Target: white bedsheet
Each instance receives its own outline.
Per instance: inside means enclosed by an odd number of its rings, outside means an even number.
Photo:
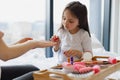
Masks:
[[[3,65],[7,65],[5,66],[10,65],[15,65],[30,64],[35,65],[37,67],[41,69],[48,69],[53,66],[57,65],[57,55],[56,55],[52,58],[45,58],[44,52],[43,49],[36,49],[32,50],[21,56],[15,59],[9,60],[5,62],[0,60],[0,64]],[[96,56],[105,56],[118,57],[116,58],[120,60],[120,54],[119,54],[112,52],[105,51],[104,47],[102,45],[94,36],[93,34],[92,37],[92,41],[93,55]],[[106,79],[109,80],[108,78],[112,78],[116,80],[120,80],[120,71],[118,71],[114,73],[107,77]]]

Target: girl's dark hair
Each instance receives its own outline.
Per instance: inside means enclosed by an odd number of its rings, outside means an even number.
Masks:
[[[78,18],[79,20],[79,26],[77,26],[81,29],[82,29],[86,30],[89,34],[90,37],[91,35],[90,34],[88,22],[87,15],[87,10],[86,6],[81,3],[78,1],[72,1],[74,2],[70,2],[65,8],[62,15],[63,16],[65,10],[70,10],[72,14]],[[64,28],[63,27],[62,23],[60,28]]]

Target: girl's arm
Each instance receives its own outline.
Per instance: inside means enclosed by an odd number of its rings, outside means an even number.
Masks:
[[[83,50],[83,56],[82,56],[84,61],[88,61],[92,60],[93,55],[92,48],[92,43],[91,38],[88,33],[89,32],[85,32],[83,36],[83,40],[82,44]]]
[[[83,53],[83,52],[78,51],[80,50],[75,50],[71,49],[69,50],[64,52],[64,53],[66,57],[75,56],[79,58],[81,58]]]

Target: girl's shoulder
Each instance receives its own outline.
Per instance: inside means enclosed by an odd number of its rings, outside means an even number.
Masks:
[[[80,33],[84,34],[88,33],[86,30],[82,29],[78,30],[80,31]]]
[[[80,34],[83,35],[89,35],[89,34],[86,30],[82,29],[80,29]]]

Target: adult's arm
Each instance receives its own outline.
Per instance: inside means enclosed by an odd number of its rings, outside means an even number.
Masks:
[[[0,59],[5,60],[5,61],[10,59],[18,57],[30,50],[36,48],[43,48],[52,46],[56,45],[56,43],[51,41],[47,41],[43,40],[45,41],[39,40],[40,41],[34,40],[29,40],[25,42],[13,45],[9,46],[6,44],[2,38],[1,36],[0,38]]]

